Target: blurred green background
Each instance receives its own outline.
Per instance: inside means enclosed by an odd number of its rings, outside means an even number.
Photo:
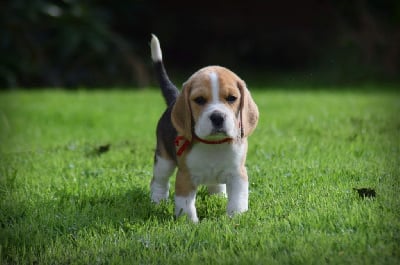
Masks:
[[[150,33],[156,33],[161,41],[166,65],[174,81],[181,82],[197,69],[205,65],[218,64],[231,68],[250,83],[266,86],[271,85],[298,84],[334,86],[372,83],[399,84],[400,62],[400,0],[365,0],[347,1],[343,0],[263,1],[167,1],[145,0],[118,1],[38,0],[7,0],[0,3],[0,89],[57,87],[64,88],[125,88],[131,87],[144,88],[155,84],[149,53]]]

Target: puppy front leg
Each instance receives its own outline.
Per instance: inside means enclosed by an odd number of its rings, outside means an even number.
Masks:
[[[190,220],[197,224],[198,220],[195,204],[196,196],[196,188],[193,184],[191,180],[189,175],[184,170],[178,169],[176,180],[175,209],[175,213],[176,217],[178,217],[186,214]]]
[[[227,210],[227,215],[232,216],[236,213],[240,213],[248,211],[248,187],[249,187],[246,170],[244,176],[234,175],[227,184],[228,201]]]

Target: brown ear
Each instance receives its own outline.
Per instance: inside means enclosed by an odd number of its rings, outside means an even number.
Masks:
[[[192,115],[190,106],[189,97],[191,87],[189,82],[185,82],[183,86],[182,90],[175,103],[173,107],[171,117],[172,123],[176,130],[177,130],[178,134],[184,136],[188,141],[192,141]]]
[[[245,82],[243,80],[239,80],[241,81],[238,81],[238,86],[241,93],[241,97],[240,114],[242,133],[242,137],[246,137],[248,136],[253,132],[257,125],[258,121],[259,113],[258,108],[251,96],[250,92],[249,91],[246,86]]]

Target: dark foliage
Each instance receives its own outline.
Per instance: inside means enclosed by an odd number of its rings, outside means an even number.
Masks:
[[[312,72],[331,82],[349,81],[362,81],[369,78],[394,79],[399,71],[400,43],[399,17],[400,13],[400,2],[393,0],[375,1],[369,0],[347,1],[312,0],[300,1],[230,1],[214,1],[206,0],[189,4],[185,1],[134,0],[130,1],[26,0],[13,0],[0,3],[0,23],[2,30],[0,37],[0,87],[41,87],[45,86],[66,87],[95,87],[128,86],[144,87],[150,83],[151,72],[148,43],[152,32],[159,35],[169,68],[186,76],[199,67],[210,64],[220,64],[243,72],[250,71],[263,77],[270,77],[277,74]]]

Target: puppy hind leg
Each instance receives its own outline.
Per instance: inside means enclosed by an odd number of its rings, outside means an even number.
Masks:
[[[155,161],[153,169],[153,178],[151,182],[151,200],[157,204],[163,200],[167,200],[169,195],[169,178],[172,174],[176,166],[175,162],[171,160],[165,159],[158,155],[155,156]]]

